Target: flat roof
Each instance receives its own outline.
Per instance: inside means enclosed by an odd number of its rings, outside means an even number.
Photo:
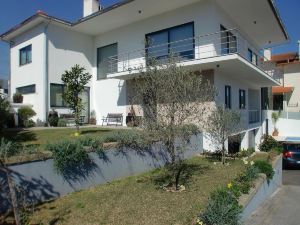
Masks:
[[[100,10],[86,17],[82,18],[75,22],[71,22],[48,15],[42,11],[38,11],[37,13],[30,17],[25,20],[4,33],[0,35],[0,39],[4,41],[8,41],[21,33],[26,31],[26,30],[30,29],[38,23],[44,21],[52,21],[59,24],[72,28],[72,27],[77,28],[74,30],[85,33],[89,34],[82,26],[82,24],[87,22],[95,18],[105,14],[109,12],[114,12],[116,13],[112,15],[111,13],[108,16],[109,21],[106,23],[109,23],[113,15],[118,15],[119,9],[123,9],[123,7],[133,2],[139,2],[132,7],[134,7],[139,4],[140,1],[134,0],[124,0],[120,2],[106,8]],[[148,0],[149,1],[144,1],[144,4],[148,4],[147,6],[148,8],[152,7],[152,10],[160,11],[162,7],[168,7],[171,9],[176,3],[179,7],[185,4],[189,4],[197,0],[184,0],[186,1],[178,0],[172,0],[172,4],[166,0],[167,6],[164,1],[160,1],[160,7]],[[276,19],[284,35],[287,40],[289,39],[288,34],[283,23],[281,19],[278,11],[273,0],[267,0]],[[131,13],[127,11],[129,23],[132,19],[133,15],[129,14]],[[124,17],[119,19],[124,20]],[[93,32],[91,35],[95,35]],[[98,26],[99,24],[97,19]]]

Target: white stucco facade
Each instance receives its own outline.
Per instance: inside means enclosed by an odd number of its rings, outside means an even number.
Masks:
[[[17,34],[10,38],[11,43],[11,90],[12,94],[16,92],[16,88],[36,84],[36,93],[24,94],[24,103],[32,105],[37,114],[36,118],[46,122],[47,114],[52,107],[60,113],[67,113],[69,109],[50,106],[50,84],[61,84],[61,75],[76,64],[85,67],[87,72],[93,74],[92,81],[87,85],[90,89],[89,100],[89,110],[96,111],[97,123],[101,124],[101,118],[110,113],[122,113],[124,117],[123,125],[126,126],[125,120],[128,113],[127,87],[126,83],[130,76],[128,71],[123,72],[123,77],[113,74],[109,74],[107,79],[97,79],[97,49],[109,45],[117,43],[118,59],[118,73],[120,67],[124,67],[124,60],[128,60],[126,65],[145,64],[145,56],[140,54],[145,52],[145,38],[147,34],[188,23],[193,23],[194,28],[195,60],[184,64],[196,70],[209,70],[213,71],[214,84],[219,92],[215,103],[224,105],[225,101],[225,85],[231,86],[231,99],[232,109],[239,109],[239,90],[246,90],[246,107],[242,111],[243,121],[245,128],[240,148],[257,147],[262,134],[261,127],[261,118],[253,123],[249,124],[249,114],[251,110],[261,112],[260,93],[260,88],[266,85],[271,86],[278,82],[259,67],[247,61],[248,48],[255,52],[263,47],[261,42],[249,33],[253,25],[246,27],[239,22],[239,18],[232,17],[217,0],[190,0],[185,2],[177,1],[168,9],[168,2],[163,0],[160,9],[150,7],[140,10],[150,2],[143,0],[137,0],[111,10],[107,14],[107,19],[115,12],[119,12],[120,18],[116,16],[114,21],[105,21],[105,13],[87,19],[77,24],[69,24],[49,18],[42,14],[33,19],[37,25]],[[231,29],[237,39],[236,53],[223,56],[221,51],[220,32],[221,25],[227,29]],[[28,45],[32,45],[32,62],[23,66],[19,66],[19,59],[20,49]],[[94,0],[85,0],[84,14],[89,15],[97,10]],[[133,8],[138,15],[121,18],[122,13],[130,13]],[[204,149],[210,149],[208,141],[204,141]],[[103,17],[103,24],[99,24],[96,20]],[[98,23],[100,28],[98,32],[94,29]],[[274,35],[274,40],[278,40],[278,37]],[[272,33],[269,33],[270,39],[272,39]],[[260,34],[265,35],[262,29]]]

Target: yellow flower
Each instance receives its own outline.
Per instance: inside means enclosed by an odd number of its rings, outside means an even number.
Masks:
[[[254,161],[251,161],[250,164],[252,167],[254,165]]]
[[[81,133],[77,132],[73,135],[76,137],[80,136],[80,134]]]
[[[244,160],[244,164],[247,165],[248,165],[248,161],[246,160]]]
[[[196,224],[199,225],[204,225],[204,223],[199,219],[198,218]]]
[[[228,189],[231,189],[233,185],[231,184],[233,183],[228,183],[227,185]]]

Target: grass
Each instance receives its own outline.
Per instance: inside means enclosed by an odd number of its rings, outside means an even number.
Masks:
[[[48,143],[58,142],[59,141],[69,139],[74,139],[79,137],[74,137],[74,133],[77,131],[73,128],[53,129],[33,130],[28,129],[12,130],[4,130],[0,135],[0,139],[4,137],[6,139],[13,142],[27,146],[31,147],[35,150],[34,153],[26,153],[22,152],[20,155],[12,157],[8,161],[8,163],[22,162],[35,160],[47,158],[52,155],[43,148]],[[80,137],[84,137],[88,136],[93,137],[98,137],[109,133],[115,130],[106,128],[81,128],[80,130],[81,134]]]
[[[164,225],[168,225],[172,224],[181,225],[193,224],[197,216],[203,208],[212,190],[220,186],[223,186],[234,179],[239,173],[243,171],[244,166],[241,160],[232,161],[231,165],[225,167],[219,164],[215,165],[210,161],[201,157],[195,157],[187,161],[186,168],[188,171],[183,175],[181,183],[185,184],[187,190],[179,193],[173,193],[165,191],[158,186],[168,181],[168,173],[166,168],[157,169],[147,173],[137,176],[128,177],[117,181],[79,192],[74,193],[51,202],[38,206],[35,210],[30,219],[30,224],[50,224],[54,221],[58,224],[63,225],[67,224],[78,225],[86,224],[151,225],[155,224]]]

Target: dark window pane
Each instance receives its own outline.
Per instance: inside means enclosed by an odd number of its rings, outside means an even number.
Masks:
[[[239,108],[241,109],[245,109],[246,107],[246,91],[244,90],[239,90]]]
[[[221,25],[220,29],[221,33],[221,54],[224,55],[231,53],[237,53],[237,37],[231,32],[223,26]]]
[[[21,49],[20,50],[19,55],[20,53],[20,65],[24,65],[32,62],[32,46],[30,45],[28,46],[27,46]]]
[[[229,86],[225,86],[225,107],[231,109],[231,87]]]
[[[187,24],[189,25],[185,25],[174,28],[171,28],[169,33],[170,37],[169,36],[170,42],[170,52],[185,58],[191,59],[194,58],[194,42],[193,35],[194,37],[193,30],[193,24]]]
[[[117,43],[115,44],[114,44],[102,47],[97,49],[97,79],[105,79],[107,74],[109,73],[113,73],[118,71],[118,55],[117,57],[118,51],[118,47]]]
[[[147,43],[148,47],[147,52],[148,58],[154,58],[158,59],[165,58],[167,57],[169,52],[168,41],[168,32],[166,31],[164,32],[163,32],[152,34],[147,36]]]
[[[66,105],[64,104],[63,95],[64,86],[60,84],[50,84],[50,106],[53,107],[65,107]]]
[[[29,86],[25,86],[16,88],[17,93],[26,94],[31,94],[36,92],[36,85],[27,85]]]

